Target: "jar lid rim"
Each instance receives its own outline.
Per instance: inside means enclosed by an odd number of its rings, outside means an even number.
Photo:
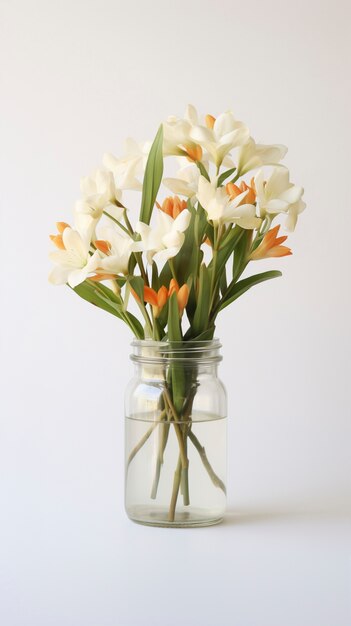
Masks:
[[[148,363],[163,363],[164,361],[181,362],[190,362],[189,359],[195,359],[202,363],[211,363],[221,361],[223,357],[218,353],[222,345],[217,337],[212,340],[173,341],[156,341],[151,339],[143,340],[134,340],[131,345],[135,352],[130,356],[133,361]]]
[[[151,339],[134,339],[130,345],[134,347],[146,346],[153,347],[166,347],[171,345],[174,348],[179,348],[177,347],[184,349],[187,345],[191,349],[203,347],[209,347],[211,346],[220,348],[222,345],[217,337],[210,340],[191,340],[169,341],[171,340],[163,341],[159,341]]]

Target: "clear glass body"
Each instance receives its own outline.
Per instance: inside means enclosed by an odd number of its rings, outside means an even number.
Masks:
[[[181,527],[206,526],[220,522],[223,518],[226,506],[227,430],[226,424],[227,406],[225,389],[217,374],[218,364],[221,360],[219,340],[195,342],[157,342],[147,341],[134,341],[132,358],[135,365],[135,375],[127,387],[125,401],[125,506],[127,514],[133,521],[148,525]]]

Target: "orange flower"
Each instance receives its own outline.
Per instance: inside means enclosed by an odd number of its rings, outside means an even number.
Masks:
[[[187,203],[185,200],[181,200],[177,195],[173,197],[167,197],[162,204],[162,206],[157,203],[158,208],[167,214],[174,219],[185,209],[187,208]]]
[[[58,234],[54,235],[50,235],[51,240],[55,245],[58,249],[65,250],[65,247],[63,241],[62,234],[66,228],[70,225],[64,222],[57,222],[56,225],[58,232]]]
[[[249,258],[251,260],[258,260],[273,257],[281,257],[291,255],[292,253],[291,249],[285,246],[280,245],[288,238],[285,236],[277,237],[280,227],[278,224],[277,226],[268,231],[264,236],[262,241],[258,247],[252,252]]]
[[[168,299],[173,293],[176,293],[180,316],[182,316],[185,307],[188,301],[189,293],[188,285],[184,284],[180,289],[174,278],[170,282],[169,289],[163,285],[157,292],[148,286],[144,286],[144,301],[152,306],[154,317],[157,318],[160,314]],[[135,299],[140,302],[140,298],[132,288],[131,292]]]
[[[166,303],[168,298],[168,291],[166,287],[162,286],[157,292],[153,289],[147,286],[144,286],[144,301],[152,305],[153,313],[155,318],[158,317],[162,309]]]
[[[169,297],[174,293],[176,293],[180,316],[182,316],[184,310],[187,304],[189,296],[189,289],[186,283],[180,289],[176,280],[172,279],[169,286],[168,297]]]
[[[235,183],[226,183],[226,189],[227,193],[230,197],[231,200],[234,200],[237,196],[245,191],[248,191],[247,195],[243,199],[239,204],[254,204],[256,200],[256,194],[254,186],[254,180],[251,181],[251,186],[248,186],[243,180],[238,187]]]

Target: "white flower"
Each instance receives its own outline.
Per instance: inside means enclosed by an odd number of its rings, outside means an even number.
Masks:
[[[140,191],[142,188],[142,184],[139,179],[143,175],[151,145],[150,141],[139,144],[134,139],[128,138],[124,144],[124,157],[118,158],[108,153],[104,155],[103,160],[104,166],[113,173],[117,186],[121,189],[136,190]]]
[[[191,131],[191,135],[192,139],[201,145],[206,150],[218,168],[221,165],[224,159],[233,148],[240,146],[247,142],[249,138],[249,131],[245,124],[234,119],[233,113],[229,111],[220,115],[217,119],[211,118],[207,126],[198,125],[193,127]]]
[[[196,194],[198,187],[198,182],[200,173],[198,167],[194,164],[182,168],[178,170],[176,178],[163,178],[163,184],[175,194],[183,195],[189,198],[193,198]]]
[[[285,224],[286,229],[290,231],[294,231],[297,223],[298,216],[306,207],[306,202],[300,200],[288,206],[287,216]]]
[[[121,191],[116,187],[113,175],[112,173],[103,169],[97,169],[91,176],[82,178],[80,184],[82,199],[76,202],[75,207],[75,225],[79,231],[87,229],[92,225],[95,225],[100,218],[105,210],[115,217],[116,219],[120,219],[124,210],[116,205],[121,199]]]
[[[251,170],[266,165],[276,165],[283,159],[287,152],[287,147],[280,144],[267,145],[261,144],[257,144],[251,137],[249,141],[239,148],[238,155],[238,172],[242,175]]]
[[[289,182],[289,171],[284,167],[276,167],[266,182],[264,176],[263,170],[259,170],[255,177],[255,185],[258,203],[261,217],[265,217],[267,213],[274,216],[279,213],[288,213],[287,226],[290,230],[294,230],[297,220],[297,215],[303,211],[305,204],[301,199],[304,191],[302,187],[296,186]]]
[[[97,269],[97,273],[116,274],[128,274],[128,265],[129,259],[133,251],[139,249],[140,246],[130,237],[122,232],[112,225],[100,225],[97,232],[98,240],[96,244],[101,253],[102,249],[105,253]],[[101,244],[105,244],[103,247]]]
[[[185,236],[184,232],[187,228],[189,224],[191,216],[190,212],[186,208],[174,219],[159,209],[156,218],[157,221],[156,226],[147,225],[142,222],[138,222],[136,226],[136,230],[141,236],[141,245],[143,250],[147,252],[147,259],[149,263],[155,262],[161,266],[169,259],[175,256],[179,251],[183,244]]]
[[[196,110],[192,105],[188,105],[185,114],[184,118],[179,118],[175,116],[170,116],[163,124],[163,152],[164,156],[175,155],[181,156],[188,155],[189,159],[194,161],[202,159],[202,148],[191,138],[191,132],[194,125],[198,123],[198,116]]]
[[[50,273],[49,280],[52,284],[59,285],[67,283],[73,288],[84,281],[88,277],[90,273],[95,271],[100,261],[100,256],[97,250],[93,255],[89,255],[90,245],[90,236],[87,234],[81,234],[77,231],[67,226],[62,233],[62,239],[63,249],[52,252],[49,256],[55,265],[54,269]]]
[[[244,229],[253,229],[260,226],[261,221],[256,215],[256,210],[254,205],[250,204],[241,204],[248,193],[248,190],[241,193],[233,200],[231,200],[224,187],[216,187],[216,181],[209,182],[205,177],[200,176],[197,197],[200,203],[207,213],[208,220],[212,221],[216,225],[223,223],[236,223]]]

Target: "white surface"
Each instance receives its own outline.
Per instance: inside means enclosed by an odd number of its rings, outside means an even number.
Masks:
[[[350,142],[350,4],[342,1],[184,2],[61,1],[1,0],[2,31],[1,248],[2,252],[1,319],[2,374],[0,464],[0,622],[5,626],[179,626],[332,626],[351,625],[350,496],[351,492],[350,417],[350,196],[349,192]],[[69,222],[80,178],[100,163],[104,151],[120,152],[123,137],[152,138],[160,121],[171,113],[181,115],[188,100],[210,114],[229,108],[248,123],[256,140],[288,144],[288,163],[294,181],[305,186],[308,207],[290,241],[295,256],[261,266],[283,269],[284,278],[256,288],[224,312],[216,333],[225,343],[221,373],[230,397],[229,511],[225,525],[189,531],[145,528],[131,524],[122,513],[123,443],[122,394],[130,374],[128,330],[65,290],[48,287],[47,236],[58,218]]]

